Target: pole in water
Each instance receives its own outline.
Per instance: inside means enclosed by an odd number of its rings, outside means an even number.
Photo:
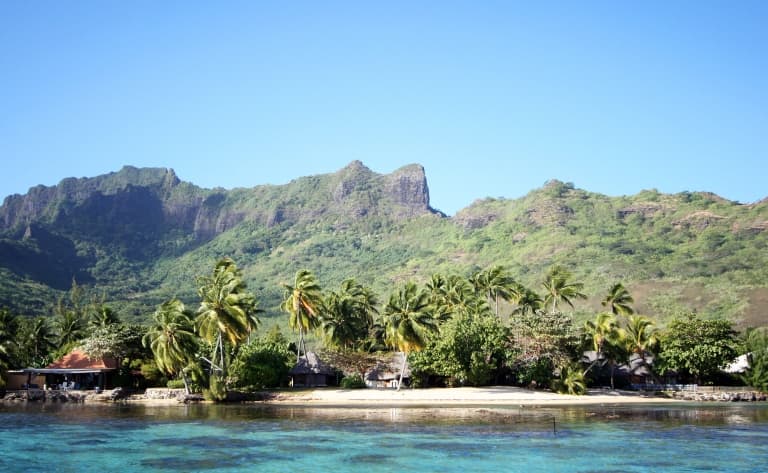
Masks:
[[[553,415],[552,419],[553,423],[553,434],[556,435],[557,435],[556,423],[556,419]]]

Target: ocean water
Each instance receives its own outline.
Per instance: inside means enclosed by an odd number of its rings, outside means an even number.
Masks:
[[[556,408],[549,409],[477,407],[436,409],[420,408],[307,408],[259,406],[218,406],[202,405],[159,407],[115,405],[31,404],[0,404],[0,472],[273,472],[530,472],[768,472],[768,406],[753,404],[715,404],[686,407],[649,406]]]

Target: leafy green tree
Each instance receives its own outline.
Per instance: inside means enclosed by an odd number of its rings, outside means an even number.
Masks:
[[[741,377],[744,383],[763,392],[768,392],[768,328],[757,329],[749,330],[746,335],[746,343],[745,345],[749,366],[745,372]]]
[[[181,375],[184,383],[186,394],[190,393],[189,380],[183,370],[193,361],[198,348],[198,338],[194,331],[194,326],[191,314],[179,299],[172,299],[160,305],[153,315],[153,324],[143,338],[143,345],[152,350],[157,367],[164,373],[172,377]]]
[[[424,376],[433,375],[449,377],[455,385],[488,385],[493,379],[494,375],[507,359],[507,331],[490,311],[484,314],[460,314],[445,323],[441,328],[439,337],[432,337],[425,348],[421,352],[413,353],[409,359],[414,376]]]
[[[91,358],[98,359],[108,357],[116,359],[119,365],[128,364],[131,360],[142,359],[149,355],[144,349],[142,341],[147,329],[142,325],[130,324],[115,324],[93,330],[90,335],[81,341],[81,348]]]
[[[429,302],[429,295],[426,291],[420,290],[413,282],[408,282],[402,287],[392,293],[384,311],[386,338],[387,345],[404,353],[398,386],[398,391],[401,386],[407,357],[410,352],[419,351],[425,346],[430,335],[437,331],[437,324],[433,317],[432,307]]]
[[[580,356],[579,336],[571,318],[563,314],[540,311],[532,314],[516,314],[510,321],[510,344],[513,351],[511,362],[513,368],[517,374],[517,382],[523,385],[535,384],[539,386],[548,386],[552,379],[554,370],[558,367],[570,364],[576,356]]]
[[[561,266],[555,266],[551,268],[542,284],[545,290],[544,304],[552,306],[551,313],[557,313],[558,303],[563,302],[573,307],[573,299],[586,299],[587,297],[582,291],[584,287],[584,283],[571,281],[572,275],[567,269]]]
[[[304,334],[310,330],[317,328],[320,324],[319,311],[323,303],[322,291],[313,273],[303,268],[296,273],[293,285],[283,284],[285,294],[281,309],[289,314],[289,325],[291,329],[299,331],[299,340],[297,346],[297,364],[302,352],[306,352]]]
[[[256,389],[274,388],[283,385],[287,379],[292,358],[292,353],[289,347],[289,343],[276,326],[273,331],[261,338],[255,339],[241,349],[232,364],[231,371],[236,386],[245,388]]]
[[[710,320],[702,320],[695,314],[691,314],[686,317],[674,319],[663,334],[661,340],[658,366],[662,374],[672,369],[680,374],[693,377],[697,383],[712,380],[724,366],[737,356],[735,334],[732,322],[720,319]]]
[[[227,374],[228,347],[235,351],[239,345],[244,342],[254,329],[257,322],[257,299],[247,288],[240,271],[233,260],[229,258],[223,258],[217,262],[211,275],[197,277],[198,293],[201,299],[196,318],[196,327],[201,338],[211,344],[213,348],[212,358],[208,361],[210,365],[211,379],[218,377],[217,387],[226,389],[223,382]]]
[[[634,300],[622,283],[616,283],[610,287],[607,295],[601,302],[602,306],[607,308],[615,315],[629,315],[634,314],[634,310],[631,306]]]

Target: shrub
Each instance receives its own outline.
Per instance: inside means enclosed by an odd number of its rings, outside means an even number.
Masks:
[[[172,379],[167,382],[166,386],[170,389],[181,389],[185,388],[183,379]]]
[[[352,375],[342,379],[340,384],[341,388],[346,389],[362,389],[367,387],[364,381],[360,375]]]

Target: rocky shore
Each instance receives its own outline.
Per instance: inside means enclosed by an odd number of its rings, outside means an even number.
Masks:
[[[768,401],[768,395],[757,391],[730,392],[728,391],[712,392],[678,391],[670,394],[672,398],[683,401],[706,402],[764,402]]]

